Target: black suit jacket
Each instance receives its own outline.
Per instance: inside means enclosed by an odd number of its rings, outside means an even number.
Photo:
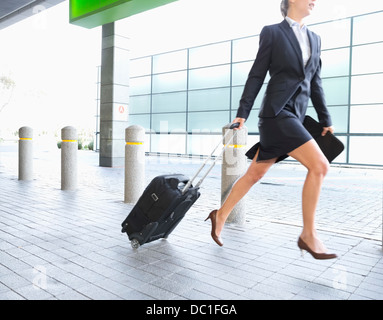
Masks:
[[[311,47],[311,57],[305,68],[303,63],[302,54],[299,43],[292,29],[285,19],[281,23],[264,27],[260,35],[260,41],[258,53],[247,80],[236,117],[247,119],[252,108],[255,100],[264,82],[268,70],[270,74],[270,80],[259,113],[259,117],[275,117],[279,113],[294,94],[299,93],[295,100],[307,107],[310,97],[318,115],[319,121],[324,128],[332,125],[331,118],[326,106],[320,75],[321,68],[320,51],[321,44],[319,36],[308,30],[308,36]]]

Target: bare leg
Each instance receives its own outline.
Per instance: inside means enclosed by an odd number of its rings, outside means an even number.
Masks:
[[[301,236],[302,240],[316,253],[325,253],[326,249],[322,243],[317,237],[315,226],[315,213],[319,198],[323,180],[328,171],[329,164],[319,147],[314,140],[311,140],[293,151],[289,155],[297,160],[305,166],[308,170],[302,193],[303,230]]]
[[[259,150],[247,171],[241,178],[236,181],[231,190],[230,193],[222,206],[217,212],[217,219],[216,232],[217,236],[219,236],[229,215],[237,203],[244,197],[254,184],[260,180],[267,172],[272,165],[276,162],[277,158],[269,160],[256,162],[258,156]]]

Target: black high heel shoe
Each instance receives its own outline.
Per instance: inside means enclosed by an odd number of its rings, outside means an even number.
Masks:
[[[315,259],[319,260],[332,259],[337,258],[337,255],[332,253],[331,254],[323,253],[316,253],[310,249],[306,243],[299,237],[298,242],[298,246],[301,250],[303,254],[303,250],[304,250],[310,253]]]
[[[222,242],[221,238],[216,235],[216,224],[217,210],[213,210],[205,220],[206,222],[209,218],[210,219],[212,224],[212,228],[211,235],[213,239],[219,246],[223,246],[223,242]]]

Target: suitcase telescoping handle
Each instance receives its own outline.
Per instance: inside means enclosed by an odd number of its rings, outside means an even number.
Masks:
[[[190,179],[183,189],[181,194],[185,194],[192,184],[197,177],[206,165],[208,161],[212,158],[213,155],[222,143],[223,143],[230,132],[228,129],[227,131],[222,139],[217,145],[199,169],[192,179]],[[205,174],[199,181],[194,188],[198,188],[213,168],[218,160],[222,155],[227,146],[229,146],[231,142],[234,138],[236,136],[237,132],[235,131],[234,133],[227,143],[222,149],[220,154],[214,161],[211,165],[207,172]],[[234,123],[228,128],[231,129],[239,128],[240,124],[241,123]]]

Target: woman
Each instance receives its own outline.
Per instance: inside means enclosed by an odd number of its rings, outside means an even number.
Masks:
[[[322,183],[329,167],[329,163],[315,141],[302,125],[310,97],[323,128],[323,136],[329,131],[333,133],[333,129],[330,115],[327,109],[320,77],[321,64],[320,57],[320,38],[315,34],[307,29],[302,20],[308,16],[314,8],[316,0],[283,0],[281,4],[281,11],[285,19],[279,24],[264,27],[260,35],[260,44],[257,56],[248,77],[240,103],[236,118],[233,122],[240,122],[240,130],[249,115],[254,102],[264,82],[265,77],[268,71],[270,78],[259,114],[260,147],[256,151],[255,156],[247,172],[234,185],[228,197],[220,209],[212,211],[206,220],[210,219],[212,223],[211,237],[219,246],[223,245],[220,235],[228,216],[236,204],[250,189],[254,184],[260,180],[273,164],[290,156],[304,165],[308,170],[302,193],[303,230],[298,239],[298,247],[308,252],[316,259],[329,259],[336,258],[336,254],[330,254],[317,236],[314,219]]]

